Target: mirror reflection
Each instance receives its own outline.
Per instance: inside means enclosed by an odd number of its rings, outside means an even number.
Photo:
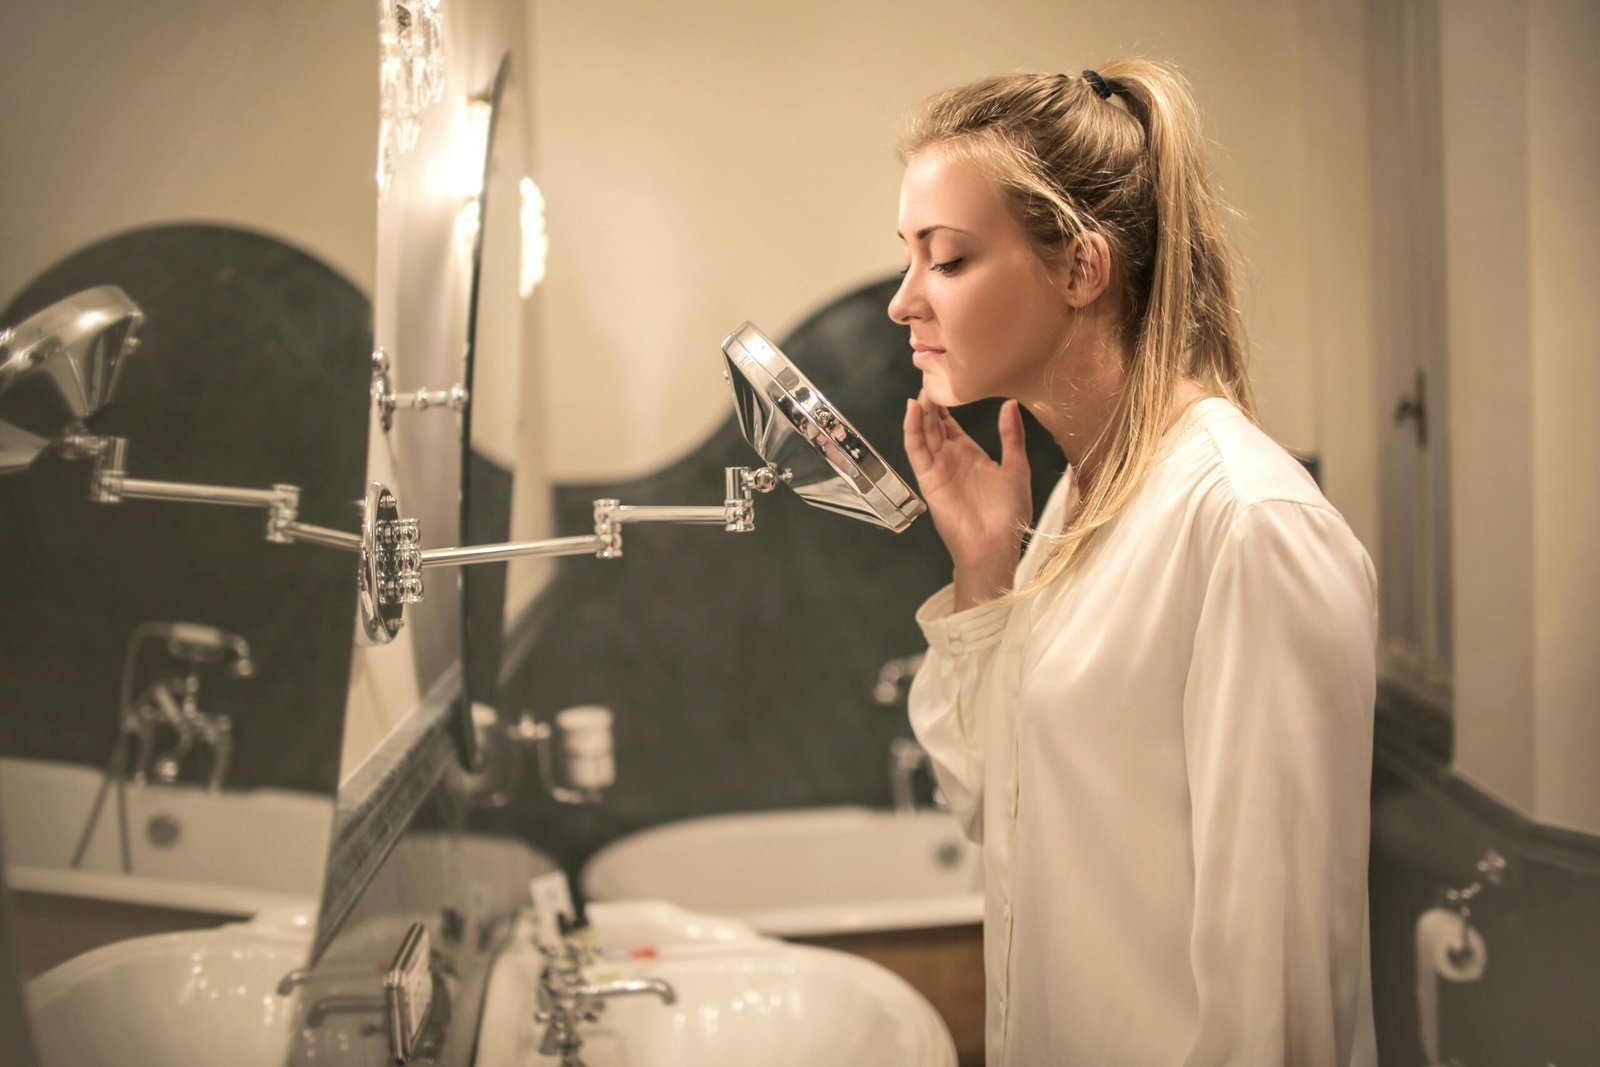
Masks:
[[[86,1021],[105,1019],[118,989],[116,954],[149,935],[254,923],[273,928],[281,960],[305,959],[327,861],[354,622],[353,555],[318,545],[267,543],[261,507],[214,507],[168,499],[92,500],[93,464],[73,449],[82,434],[123,440],[120,469],[142,485],[234,487],[251,495],[295,485],[301,520],[353,535],[363,481],[371,353],[372,193],[369,96],[375,70],[349,58],[370,53],[370,20],[300,5],[298,27],[350,51],[310,59],[299,40],[282,40],[269,14],[178,3],[120,16],[94,4],[64,4],[19,15],[0,44],[7,89],[0,111],[11,147],[0,161],[0,227],[8,236],[0,277],[0,756],[0,827],[11,958],[36,1010],[33,1032],[43,1064],[93,1064],[101,1053],[81,1044]],[[261,135],[280,121],[297,129],[293,142]],[[136,967],[125,981],[150,982]]]

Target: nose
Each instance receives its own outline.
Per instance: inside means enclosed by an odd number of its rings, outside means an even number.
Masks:
[[[888,316],[898,325],[909,325],[914,318],[920,317],[922,305],[920,294],[916,290],[915,271],[909,271],[903,276],[900,286],[888,305]]]

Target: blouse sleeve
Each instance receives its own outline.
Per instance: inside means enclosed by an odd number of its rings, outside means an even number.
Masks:
[[[955,613],[953,587],[947,586],[924,603],[915,616],[930,646],[908,693],[908,711],[914,734],[929,756],[936,777],[950,807],[970,841],[982,841],[982,799],[983,737],[980,696],[987,691],[999,657],[999,648],[1011,608],[1009,603],[987,603]]]
[[[1195,895],[1191,957],[1199,1009],[1197,1036],[1185,1062],[1190,1067],[1235,1064],[1347,1065],[1356,1031],[1364,953],[1376,624],[1375,585],[1371,563],[1340,517],[1329,509],[1295,501],[1263,501],[1246,508],[1234,521],[1208,582],[1186,683],[1183,713],[1192,812]]]

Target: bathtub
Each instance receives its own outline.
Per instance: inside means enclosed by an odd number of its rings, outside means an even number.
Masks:
[[[0,757],[0,839],[3,843],[6,885],[17,890],[242,917],[270,910],[314,906],[320,897],[334,808],[329,796],[269,789],[212,794],[196,786],[151,784],[126,787],[131,874],[122,873],[115,788],[108,791],[82,864],[74,868],[71,862],[103,780],[100,770],[73,764]]]
[[[738,918],[766,935],[807,938],[864,932],[937,928],[981,923],[983,907],[980,849],[965,840],[951,815],[936,811],[901,813],[858,807],[839,807],[711,816],[660,826],[625,837],[600,850],[585,867],[581,882],[586,897],[597,900],[664,899],[696,912]]]

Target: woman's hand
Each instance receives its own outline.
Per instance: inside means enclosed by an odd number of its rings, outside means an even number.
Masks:
[[[903,429],[907,455],[937,530],[954,563],[955,609],[959,611],[1009,592],[1019,557],[1022,533],[1032,518],[1030,475],[1019,405],[1013,399],[1002,406],[999,418],[1001,457],[997,464],[960,427],[946,409],[923,396],[908,401]]]

